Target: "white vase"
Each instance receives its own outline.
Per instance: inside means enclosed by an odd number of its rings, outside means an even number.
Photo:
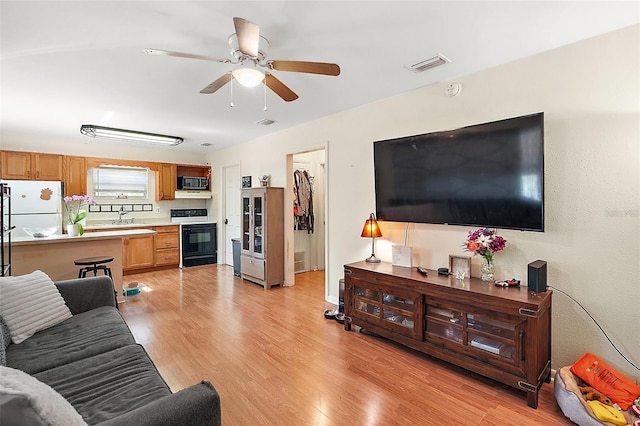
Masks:
[[[68,236],[72,237],[75,236],[79,236],[79,229],[78,224],[67,224],[67,232]]]

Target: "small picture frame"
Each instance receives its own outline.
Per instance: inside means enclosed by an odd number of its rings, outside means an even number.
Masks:
[[[449,270],[451,275],[459,279],[464,279],[470,277],[471,267],[471,259],[469,256],[465,256],[449,255]]]
[[[242,188],[251,188],[252,182],[251,176],[243,176],[242,179]]]

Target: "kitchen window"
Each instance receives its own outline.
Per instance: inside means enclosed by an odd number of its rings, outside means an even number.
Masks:
[[[110,166],[93,168],[93,179],[94,197],[131,198],[148,199],[148,169],[144,168],[137,168]]]

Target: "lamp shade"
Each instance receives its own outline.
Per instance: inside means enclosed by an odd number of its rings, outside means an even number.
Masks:
[[[373,213],[371,213],[369,219],[367,219],[362,230],[361,237],[373,238],[377,238],[382,237],[382,234],[379,227],[376,219]]]
[[[233,77],[242,85],[246,87],[255,87],[263,81],[265,77],[264,73],[253,67],[242,66],[235,69],[232,72]]]

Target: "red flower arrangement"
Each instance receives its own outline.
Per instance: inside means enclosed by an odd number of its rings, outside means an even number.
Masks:
[[[493,260],[493,254],[504,249],[507,241],[501,236],[497,234],[497,230],[494,230],[486,228],[479,228],[474,231],[469,231],[465,246],[465,250],[481,256],[490,264]]]

